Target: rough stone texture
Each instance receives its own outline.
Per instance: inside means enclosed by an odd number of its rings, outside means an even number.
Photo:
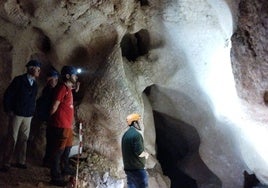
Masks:
[[[2,60],[1,67],[4,83],[1,87],[2,94],[13,77],[24,72],[25,63],[32,58],[40,60],[43,66],[41,70],[45,73],[48,67],[53,66],[59,70],[64,65],[69,64],[83,68],[83,74],[79,76],[82,83],[80,92],[77,96],[77,112],[76,119],[83,122],[84,128],[84,147],[88,153],[99,153],[95,155],[88,155],[90,169],[95,172],[93,176],[83,176],[94,180],[95,186],[101,184],[97,177],[100,172],[109,171],[113,177],[121,178],[125,176],[122,170],[122,163],[120,147],[120,140],[123,132],[127,127],[125,121],[126,115],[135,111],[148,116],[144,121],[149,121],[152,112],[144,112],[142,92],[148,81],[137,80],[135,72],[142,75],[143,68],[140,63],[133,67],[132,62],[123,62],[121,52],[120,43],[124,35],[135,33],[147,27],[145,13],[149,7],[142,10],[140,1],[129,1],[125,2],[115,1],[49,1],[43,2],[13,1],[1,1],[1,27],[0,31],[1,41],[1,56]],[[153,123],[147,125],[152,131],[149,141],[148,149],[151,154],[155,154],[154,143],[155,134]],[[160,171],[160,175],[152,175],[152,184],[162,187],[168,186],[163,179]],[[147,165],[151,168],[155,168],[156,160],[152,156]],[[7,121],[2,111],[1,119],[7,126]],[[39,80],[40,85],[44,84],[44,73]],[[136,37],[140,37],[139,41],[143,40],[143,31]],[[104,182],[107,187],[112,183]],[[2,126],[2,135],[6,129]],[[125,68],[129,75],[125,76]],[[122,186],[119,180],[118,187]],[[85,182],[91,181],[85,178]]]
[[[268,86],[267,82],[268,76],[267,72],[268,68],[267,62],[268,62],[267,52],[268,42],[267,36],[268,32],[268,6],[266,1],[262,0],[252,1],[248,1],[242,0],[239,5],[240,14],[237,29],[234,34],[232,38],[232,46],[233,44],[232,53],[232,59],[234,76],[238,79],[236,79],[237,88],[240,97],[246,100],[247,102],[255,104],[264,104],[263,96]]]
[[[232,49],[231,54],[233,71],[236,83],[236,87],[238,92],[239,97],[243,99],[244,110],[252,121],[247,125],[243,125],[243,129],[250,128],[242,140],[240,145],[244,145],[243,142],[248,146],[241,149],[241,151],[243,157],[248,166],[251,170],[251,172],[256,174],[260,181],[267,183],[267,162],[268,156],[264,153],[267,153],[261,143],[266,143],[265,138],[267,134],[267,86],[268,88],[267,81],[268,76],[267,73],[267,55],[268,41],[267,37],[268,31],[268,7],[267,2],[263,0],[249,1],[241,0],[239,4],[239,11],[237,27],[232,37]],[[257,146],[254,155],[248,155],[253,147]],[[265,163],[257,162],[260,154],[261,158],[259,160]],[[255,141],[248,142],[250,139]],[[254,142],[257,143],[255,146]]]
[[[165,121],[167,128],[174,124],[174,132],[178,131],[187,138],[179,140],[197,148],[182,160],[176,159],[174,165],[188,175],[196,180],[199,187],[243,187],[243,170],[251,170],[266,183],[265,173],[268,169],[265,165],[267,160],[245,136],[253,136],[253,132],[245,132],[250,125],[244,125],[247,120],[257,124],[254,128],[259,131],[266,119],[264,115],[267,111],[262,98],[267,86],[266,82],[265,64],[267,60],[267,2],[259,0],[252,2],[248,0],[241,1],[238,7],[238,1],[210,0],[154,0],[146,1],[130,0],[126,1],[112,0],[26,1],[5,0],[0,2],[0,58],[1,96],[11,79],[25,71],[25,63],[31,58],[40,60],[43,65],[41,72],[45,73],[48,67],[53,66],[59,71],[63,65],[72,65],[82,68],[83,72],[79,77],[82,87],[76,98],[76,120],[84,123],[84,147],[87,160],[81,170],[81,185],[85,187],[123,187],[125,182],[120,147],[121,136],[127,128],[125,120],[126,115],[133,112],[139,112],[142,116],[141,125],[142,125],[146,148],[151,154],[147,165],[150,176],[150,186],[155,187],[169,187],[170,182],[163,174],[156,158],[157,153],[155,140],[162,138],[161,134],[156,139],[154,110],[173,121]],[[2,142],[5,133],[7,122],[1,103],[0,120],[3,124],[0,129]],[[248,114],[244,115],[238,109],[234,79],[239,96],[242,100]],[[42,73],[39,83],[42,89],[45,81]],[[206,176],[197,175],[196,167],[203,172]],[[258,118],[251,118],[256,108],[258,112]],[[180,122],[189,127],[181,131]],[[230,60],[231,42],[232,44],[232,68]],[[200,138],[200,143],[192,143]],[[253,160],[261,162],[253,165]],[[236,24],[238,25],[231,40]],[[262,169],[255,170],[259,165]]]
[[[1,63],[0,68],[1,88],[0,86],[1,97],[3,97],[3,94],[5,89],[8,85],[11,78],[12,66],[12,56],[11,52],[13,47],[12,46],[5,38],[0,37],[0,59]],[[0,112],[0,116],[1,116],[3,121],[6,122],[7,120],[7,118],[3,118],[6,116],[3,113],[2,109]],[[1,130],[3,130],[1,134],[2,136],[5,135],[6,125],[7,124],[3,124],[4,129]]]

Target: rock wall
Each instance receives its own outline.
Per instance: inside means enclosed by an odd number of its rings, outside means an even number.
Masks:
[[[136,112],[148,117],[142,121],[148,123],[148,131],[152,131],[147,149],[155,156],[155,134],[153,122],[149,122],[152,117],[152,113],[144,111],[142,92],[144,88],[152,83],[150,80],[144,81],[142,77],[138,78],[136,74],[142,75],[142,71],[150,71],[140,65],[145,62],[149,68],[151,64],[144,61],[134,63],[140,56],[147,55],[150,43],[147,29],[152,26],[146,14],[151,11],[146,1],[70,1],[43,1],[35,2],[10,0],[12,1],[1,1],[0,18],[1,54],[1,72],[3,77],[1,85],[2,94],[12,78],[25,72],[25,65],[29,59],[36,59],[42,62],[42,73],[39,81],[40,91],[45,82],[46,72],[51,65],[60,71],[62,65],[71,65],[81,68],[83,72],[79,77],[81,84],[80,92],[76,97],[77,110],[76,121],[82,121],[84,125],[84,149],[89,161],[85,169],[90,165],[91,172],[101,173],[107,171],[112,177],[124,178],[120,146],[120,140],[123,133],[127,128],[125,118],[129,113]],[[163,188],[168,185],[168,178],[164,180],[160,167],[158,174],[151,176],[150,183]],[[85,182],[94,182],[99,185],[102,180],[98,179],[96,175],[90,177],[90,173],[84,173]],[[1,127],[3,140],[8,122],[1,109],[1,120],[6,125]],[[153,155],[148,164],[150,168],[154,168],[157,163]],[[133,47],[137,49],[134,57],[132,52]],[[135,59],[127,60],[130,56]],[[122,183],[115,184],[120,187]]]
[[[247,115],[246,119],[251,121],[241,123],[241,127],[244,135],[240,144],[242,146],[241,151],[244,160],[252,173],[255,173],[261,182],[267,184],[267,163],[268,157],[262,143],[266,143],[266,135],[268,134],[267,127],[267,67],[267,48],[268,44],[267,35],[268,14],[266,2],[262,0],[254,1],[255,2],[242,0],[239,4],[239,10],[237,28],[232,37],[232,49],[231,54],[233,73],[235,78],[237,91],[239,96],[243,102],[243,110]],[[257,164],[256,161],[260,161]]]
[[[245,115],[237,114],[238,100],[235,85],[241,99],[262,105],[262,115],[266,112],[261,97],[266,89],[265,80],[266,42],[265,35],[267,31],[266,25],[265,2],[260,0],[252,2],[243,0],[238,7],[238,1],[210,0],[168,0],[164,1],[152,0],[132,0],[126,1],[114,0],[26,1],[5,0],[0,2],[0,50],[1,96],[11,79],[24,72],[26,62],[30,59],[39,59],[42,63],[42,74],[39,80],[40,90],[44,84],[46,71],[51,65],[59,71],[63,65],[72,65],[82,69],[79,79],[81,83],[81,89],[76,98],[76,120],[84,123],[84,146],[87,162],[82,173],[85,185],[89,187],[111,185],[122,188],[125,176],[123,171],[120,144],[121,137],[127,128],[125,118],[129,113],[136,112],[142,114],[142,125],[146,148],[151,154],[147,165],[150,176],[150,184],[154,187],[169,187],[170,182],[163,174],[159,163],[156,159],[157,153],[156,139],[154,111],[172,119],[172,121],[165,121],[168,127],[172,125],[179,127],[180,121],[193,128],[200,138],[200,144],[193,154],[184,160],[184,164],[173,164],[195,180],[200,187],[243,187],[243,171],[248,168],[252,170],[255,166],[243,157],[244,151],[255,152],[255,147],[250,148],[243,144],[244,136],[239,131],[244,129],[240,126]],[[7,120],[1,105],[0,120],[5,125],[1,127],[1,141],[5,134]],[[199,169],[209,175],[204,177],[196,175]],[[232,68],[230,60],[230,50],[232,42]],[[259,23],[257,29],[252,29],[254,24]],[[258,152],[256,159],[263,158]],[[118,179],[115,183],[110,177]],[[195,169],[196,163],[201,168]],[[238,21],[238,29],[236,30],[236,21]],[[258,119],[265,120],[264,115]],[[263,10],[265,14],[257,14]],[[249,17],[253,22],[247,22]],[[235,35],[230,40],[235,29]],[[206,181],[207,177],[213,178]],[[190,134],[187,130],[184,134]],[[191,137],[187,137],[189,143]]]
[[[268,42],[267,36],[268,20],[267,3],[266,5],[265,1],[260,0],[252,2],[242,0],[239,5],[239,19],[237,29],[234,34],[232,38],[232,60],[234,76],[236,77],[236,83],[238,92],[240,97],[246,100],[247,102],[255,104],[264,104],[264,94],[267,89],[267,50],[266,50]]]

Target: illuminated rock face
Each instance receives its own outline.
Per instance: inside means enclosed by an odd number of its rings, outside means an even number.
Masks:
[[[96,166],[95,170],[107,171],[120,178],[124,177],[120,147],[120,139],[127,127],[125,119],[129,113],[136,112],[142,114],[142,124],[146,148],[152,154],[147,165],[154,173],[150,172],[150,184],[154,187],[168,187],[169,183],[158,168],[157,155],[160,162],[165,153],[160,155],[156,151],[156,141],[162,147],[166,147],[164,140],[173,142],[164,151],[173,158],[172,163],[175,167],[193,180],[193,185],[200,187],[243,187],[243,170],[252,170],[264,183],[268,181],[263,176],[268,169],[266,165],[268,159],[258,141],[254,138],[255,130],[263,134],[258,137],[264,139],[267,130],[263,127],[266,109],[262,101],[262,95],[266,89],[265,77],[265,65],[267,38],[257,40],[259,36],[267,36],[267,12],[264,12],[259,20],[254,16],[252,22],[246,22],[251,17],[251,13],[247,7],[254,7],[252,14],[256,14],[261,6],[267,4],[260,0],[249,6],[250,1],[241,1],[240,6],[236,2],[219,0],[213,1],[200,0],[166,1],[139,1],[135,0],[123,1],[116,0],[108,1],[20,1],[9,0],[0,2],[0,57],[1,95],[13,77],[24,72],[26,62],[31,58],[38,59],[43,63],[42,71],[45,72],[51,65],[59,70],[67,64],[82,68],[82,72],[79,78],[82,83],[80,93],[76,96],[77,108],[76,119],[84,121],[84,148],[89,152],[95,152],[109,160],[102,160],[94,155],[89,155],[89,163]],[[172,152],[172,145],[179,150],[178,144],[187,149],[178,157]],[[241,103],[236,94],[235,84],[236,82],[240,97],[251,103]],[[264,26],[257,31],[247,24],[259,23]],[[94,179],[86,169],[83,174],[85,180]],[[1,122],[8,122],[6,117],[1,110],[0,115]],[[231,40],[236,23],[232,20],[238,21],[238,29]],[[258,108],[258,118],[252,118],[253,111]],[[40,86],[45,84],[44,74],[39,81]],[[230,49],[233,45],[232,56],[232,67],[230,60]],[[185,138],[177,140],[175,132]],[[237,11],[248,11],[238,17]],[[2,126],[4,136],[7,124]],[[258,61],[257,68],[254,63]],[[123,185],[119,182],[118,187]],[[163,132],[167,135],[165,139]]]
[[[233,50],[232,50],[234,58],[232,59],[233,63],[234,76],[240,79],[236,79],[237,87],[239,92],[239,96],[249,102],[255,104],[264,104],[263,97],[266,90],[267,92],[267,63],[266,63],[268,59],[266,50],[268,41],[267,37],[268,27],[267,9],[268,5],[262,0],[259,0],[253,3],[249,1],[241,1],[239,8],[241,11],[238,21],[237,29],[234,34],[232,38],[233,44]],[[243,72],[247,72],[247,74],[243,74]]]
[[[242,0],[239,5],[239,9],[240,13],[238,17],[238,21],[237,28],[232,37],[232,49],[231,54],[233,71],[235,79],[238,96],[243,100],[243,112],[247,115],[242,119],[245,121],[240,121],[241,132],[240,151],[244,160],[251,171],[252,172],[256,173],[258,179],[266,184],[268,183],[267,175],[268,159],[268,155],[263,143],[267,142],[266,138],[268,133],[267,126],[267,79],[267,51],[268,41],[267,37],[268,29],[268,14],[267,10],[268,6],[264,0],[259,0],[254,2]]]

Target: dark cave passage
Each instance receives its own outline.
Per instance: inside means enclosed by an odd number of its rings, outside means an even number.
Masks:
[[[217,176],[211,172],[201,159],[198,151],[200,144],[200,138],[197,131],[194,127],[179,120],[170,117],[164,114],[154,111],[154,117],[156,132],[157,160],[158,159],[161,165],[164,174],[170,178],[171,182],[171,188],[192,188],[213,186],[214,187],[221,187],[221,183]]]
[[[134,61],[139,57],[144,55],[147,54],[150,48],[150,38],[148,30],[142,29],[140,31],[134,34],[127,34],[123,37],[121,42],[120,45],[122,52],[122,56],[127,58],[130,61]]]
[[[161,165],[164,174],[170,178],[171,182],[171,188],[176,188],[180,187],[187,188],[198,188],[195,180],[186,174],[178,168],[177,163],[185,157],[189,152],[190,148],[181,132],[174,127],[173,129],[172,124],[168,124],[168,123],[163,115],[157,112],[154,112],[154,116],[156,131],[157,157]]]

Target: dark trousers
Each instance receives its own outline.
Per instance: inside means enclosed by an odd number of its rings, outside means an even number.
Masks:
[[[63,150],[60,149],[54,153],[51,165],[51,179],[54,180],[58,180],[62,179],[62,171],[64,171],[69,168],[69,156],[71,148],[72,147],[67,147]]]
[[[69,168],[69,156],[72,145],[72,141],[73,137],[72,133],[72,129],[59,128],[55,127],[50,127],[49,133],[50,135],[51,145],[53,142],[53,147],[51,161],[51,169],[50,167],[51,173],[51,179],[53,180],[57,180],[62,179],[62,171]]]
[[[139,169],[137,170],[125,170],[125,172],[127,176],[127,182],[128,188],[147,188],[148,186],[148,177],[147,173],[145,169]]]
[[[46,130],[46,141],[45,154],[43,160],[43,164],[45,165],[49,165],[50,167],[52,160],[53,151],[54,147],[53,132],[54,129],[49,126],[48,126]]]

